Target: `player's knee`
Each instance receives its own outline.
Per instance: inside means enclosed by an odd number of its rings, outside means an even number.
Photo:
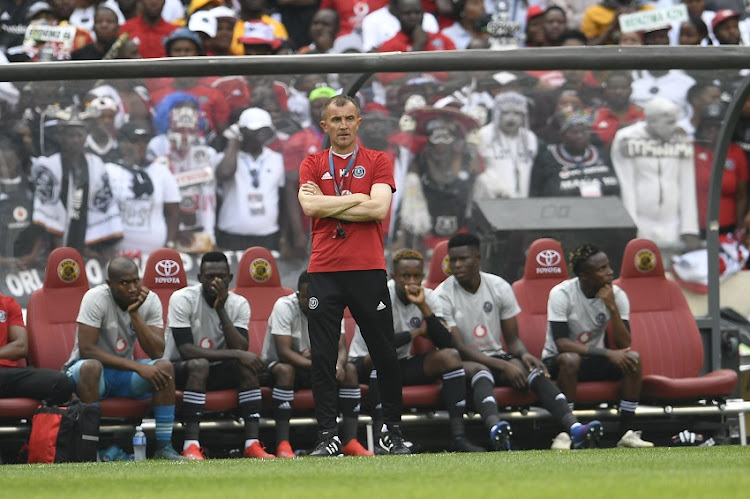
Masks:
[[[209,363],[207,359],[201,358],[195,358],[187,361],[187,369],[190,375],[199,376],[203,378],[207,377],[209,369]]]
[[[627,357],[633,360],[640,366],[641,362],[641,358],[639,353],[635,351],[631,350],[626,353]]]
[[[447,371],[461,368],[462,364],[460,356],[457,350],[452,348],[445,349],[441,349],[435,352],[435,359],[438,363],[441,368]]]
[[[272,369],[272,374],[276,385],[285,386],[293,386],[295,379],[295,370],[293,366],[289,364],[281,363],[277,363]]]
[[[483,365],[476,362],[466,361],[461,363],[465,371],[467,379],[471,379],[478,373],[483,370],[488,371],[488,369]]]
[[[86,360],[81,364],[79,372],[79,384],[86,385],[98,384],[102,373],[103,367],[101,363],[97,360]]]
[[[576,372],[579,370],[581,362],[581,357],[579,354],[572,352],[564,352],[557,355],[556,361],[558,365],[561,372]]]
[[[158,367],[169,374],[169,375],[174,376],[174,367],[171,361],[164,359],[162,359],[155,362],[154,365]]]

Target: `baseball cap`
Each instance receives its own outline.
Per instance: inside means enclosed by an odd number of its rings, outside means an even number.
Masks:
[[[146,124],[135,122],[127,122],[119,129],[118,136],[121,140],[132,142],[139,140],[150,140],[151,136],[151,133]]]
[[[326,86],[321,86],[323,87],[318,87],[312,90],[309,95],[309,101],[311,102],[320,98],[325,98],[329,99],[339,93],[336,90],[330,87]]]
[[[228,7],[224,6],[218,6],[207,11],[209,15],[213,16],[215,19],[224,18],[231,18],[238,19],[237,13],[232,9]]]
[[[192,41],[198,47],[199,53],[203,54],[203,45],[199,35],[196,33],[185,27],[175,29],[170,35],[165,38],[163,43],[166,51],[168,54],[171,45],[174,41],[184,39]]]
[[[273,27],[267,24],[260,22],[245,22],[243,36],[238,39],[240,43],[248,45],[268,45],[273,49],[277,49],[281,45],[281,41],[274,36]]]
[[[269,128],[274,129],[274,128],[270,114],[265,110],[258,108],[249,108],[242,112],[238,121],[239,127],[248,129],[254,131],[264,128]]]
[[[26,19],[28,20],[34,17],[40,13],[45,12],[54,13],[53,9],[48,2],[44,1],[39,1],[32,4],[27,11],[26,15]]]
[[[528,7],[526,15],[526,21],[527,23],[532,19],[539,16],[544,14],[545,10],[542,6],[538,5],[534,5],[529,7]]]
[[[188,29],[193,32],[201,32],[206,34],[210,38],[214,38],[217,33],[217,22],[216,18],[206,11],[200,11],[191,16],[188,23]]]
[[[715,16],[711,22],[711,26],[712,30],[716,28],[719,24],[731,18],[739,18],[741,14],[737,12],[730,9],[722,9],[717,12]]]

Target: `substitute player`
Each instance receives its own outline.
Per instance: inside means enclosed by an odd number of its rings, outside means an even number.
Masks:
[[[616,446],[634,448],[653,447],[653,443],[642,440],[640,431],[633,431],[632,425],[640,396],[642,380],[642,369],[639,354],[630,348],[631,338],[628,321],[629,303],[626,292],[612,284],[613,274],[607,255],[591,244],[585,244],[578,247],[570,256],[570,265],[576,277],[560,283],[550,291],[548,303],[548,325],[542,358],[572,407],[576,395],[577,381],[621,380],[621,400],[619,405],[621,429],[626,431]],[[613,348],[608,347],[606,331],[609,322],[612,327]]]

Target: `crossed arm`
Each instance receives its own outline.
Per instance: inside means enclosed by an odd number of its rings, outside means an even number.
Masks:
[[[326,195],[322,193],[319,186],[311,181],[300,186],[298,197],[300,204],[305,215],[320,218],[332,217],[342,221],[353,222],[381,221],[385,219],[388,213],[392,196],[392,190],[389,184],[379,183],[373,185],[369,195],[361,193],[356,193],[344,196]]]

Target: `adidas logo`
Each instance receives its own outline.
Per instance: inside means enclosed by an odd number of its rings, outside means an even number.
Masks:
[[[354,409],[353,412],[360,412],[360,404],[357,404]]]
[[[278,409],[291,409],[291,405],[290,402],[286,401],[285,401],[278,406]]]
[[[322,175],[321,180],[331,180],[332,178],[330,172],[325,172],[323,176]]]
[[[482,404],[487,403],[496,403],[494,396],[487,396],[482,400]]]
[[[466,407],[466,401],[464,398],[456,403],[456,407],[462,407],[460,408]]]
[[[386,305],[381,301],[380,301],[376,309],[378,311],[384,310],[386,307]]]

